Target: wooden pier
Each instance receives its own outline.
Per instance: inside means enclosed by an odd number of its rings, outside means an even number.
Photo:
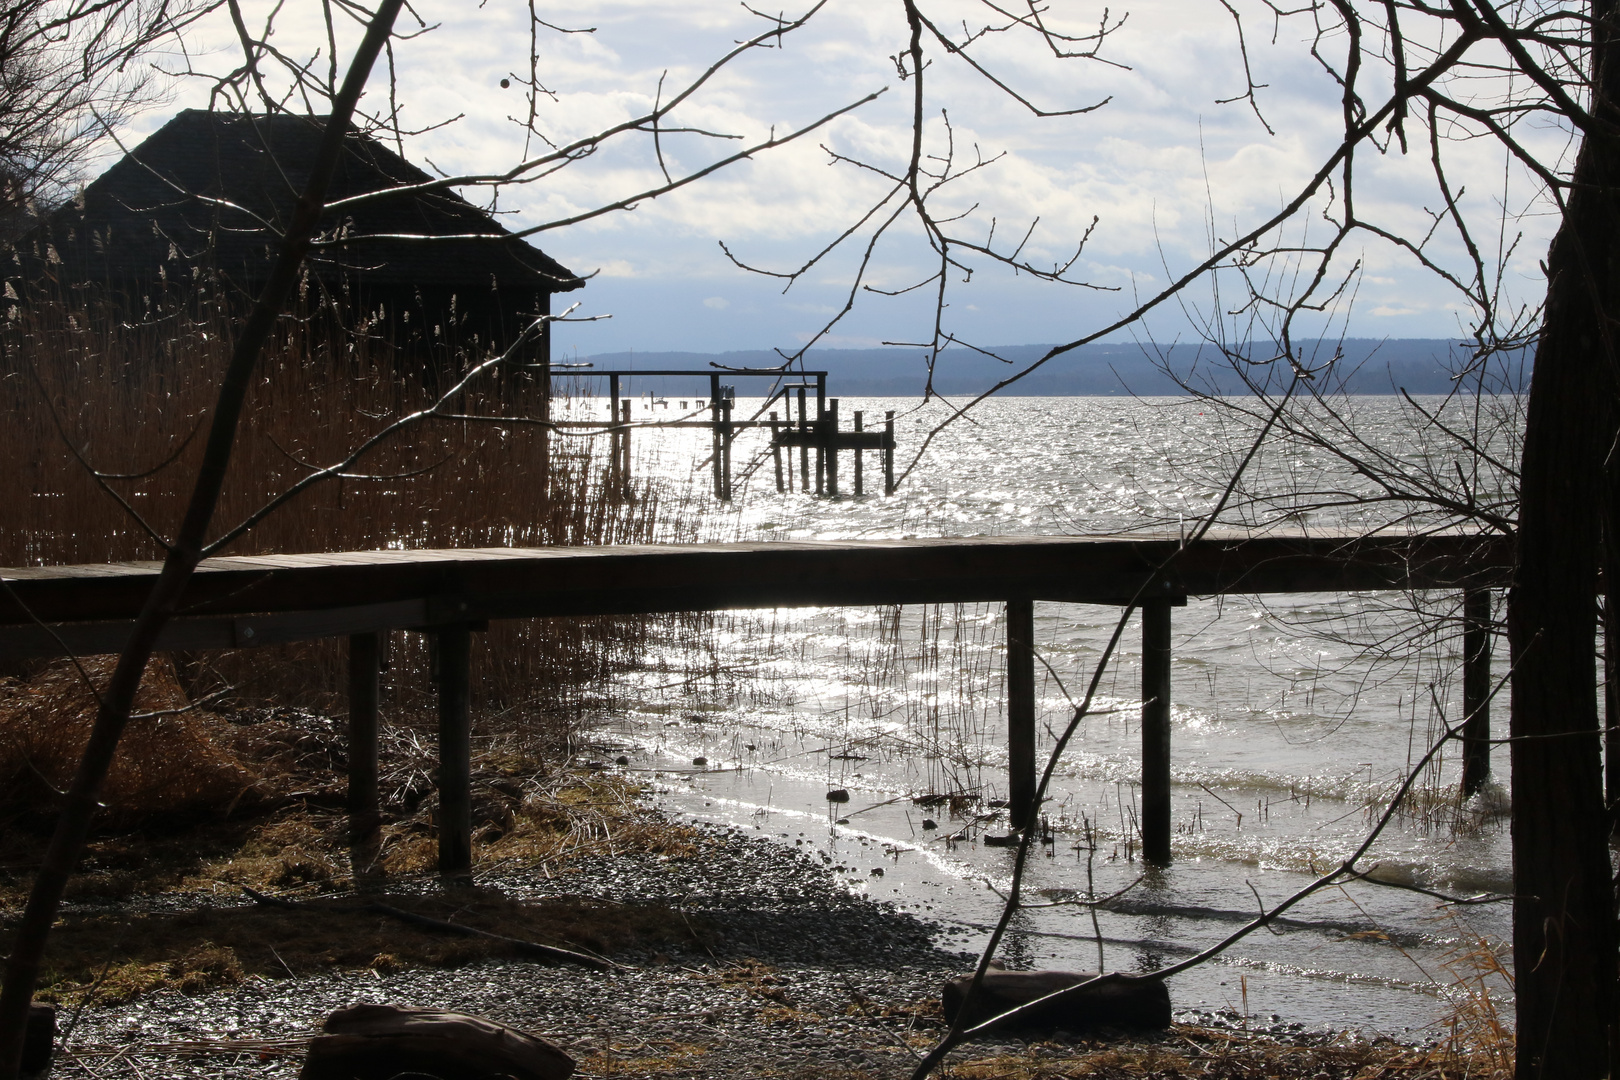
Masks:
[[[839,399],[827,397],[827,371],[786,372],[775,369],[653,369],[634,371],[597,371],[559,366],[551,368],[551,378],[598,378],[608,380],[609,424],[594,421],[550,420],[551,426],[560,429],[600,429],[610,434],[610,482],[618,491],[629,488],[632,434],[635,429],[706,429],[711,437],[709,464],[712,475],[712,490],[717,500],[730,501],[734,493],[733,442],[742,431],[768,428],[777,492],[794,489],[793,450],[798,449],[798,490],[836,497],[840,494],[840,453],[852,454],[854,496],[865,495],[864,453],[871,450],[880,454],[885,496],[894,492],[894,412],[886,411],[883,428],[867,430],[863,411],[852,412],[853,430],[840,430]],[[623,393],[627,381],[637,378],[678,378],[706,380],[709,419],[633,420],[632,400]],[[735,386],[721,380],[739,377],[772,380],[776,383],[752,417],[735,417]],[[779,402],[784,406],[780,412],[770,408]],[[686,400],[705,400],[695,394]]]
[[[1160,865],[1170,861],[1171,610],[1191,596],[1441,589],[1464,593],[1464,790],[1476,791],[1489,773],[1490,590],[1506,586],[1513,559],[1511,539],[1495,535],[1211,535],[1190,544],[1172,536],[1047,537],[406,551],[223,557],[203,561],[186,592],[184,611],[163,630],[159,650],[233,649],[347,635],[350,667],[350,814],[357,833],[377,821],[378,634],[400,629],[432,634],[437,644],[442,872],[458,877],[471,870],[468,641],[492,619],[795,607],[1005,601],[1007,613],[1010,814],[1018,829],[1033,823],[1036,765],[1033,601],[1122,605],[1137,599],[1143,614],[1142,838],[1145,858]],[[158,574],[160,563],[0,569],[0,659],[118,651]]]

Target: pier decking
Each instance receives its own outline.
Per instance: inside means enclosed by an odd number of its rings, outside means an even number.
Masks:
[[[1015,827],[1032,821],[1035,760],[1033,601],[1123,605],[1135,599],[1143,609],[1143,842],[1149,861],[1169,861],[1170,610],[1190,596],[1441,589],[1465,592],[1465,788],[1478,787],[1488,769],[1489,589],[1506,586],[1513,556],[1511,538],[1493,535],[1270,534],[1260,536],[1212,534],[1190,544],[1174,536],[1032,537],[401,551],[221,557],[206,560],[192,577],[183,606],[158,639],[160,650],[232,649],[337,636],[350,637],[351,807],[357,822],[375,819],[376,634],[403,628],[433,634],[439,640],[441,871],[461,875],[471,866],[470,783],[467,774],[469,635],[495,619],[791,607],[1005,601],[1008,605],[1009,802]],[[160,570],[156,562],[0,569],[0,658],[119,651]]]

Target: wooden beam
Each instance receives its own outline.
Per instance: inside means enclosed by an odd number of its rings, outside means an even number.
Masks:
[[[166,625],[155,646],[157,651],[234,649],[325,638],[422,625],[429,622],[425,600],[408,600],[369,605],[249,616],[174,619]],[[0,656],[17,657],[109,654],[121,652],[128,638],[132,625],[130,621],[63,622],[48,628],[40,625],[0,626]]]
[[[1010,823],[1014,829],[1025,829],[1034,823],[1037,809],[1035,802],[1036,776],[1036,723],[1033,630],[1033,601],[1016,598],[1006,603],[1008,756],[1008,800]]]
[[[1144,860],[1151,865],[1164,866],[1171,862],[1171,707],[1171,605],[1168,600],[1157,598],[1145,601],[1141,606],[1143,631],[1142,668],[1142,805],[1141,824]]]
[[[564,365],[553,372],[556,377],[564,377],[574,380],[619,376],[640,378],[684,376],[705,379],[713,374],[713,368],[687,369],[624,369],[617,372],[601,369],[596,370],[575,368]],[[729,376],[751,376],[779,380],[785,375],[781,368],[727,368],[725,374]],[[796,377],[828,376],[828,371],[795,371],[790,374]]]
[[[1036,537],[869,541],[818,541],[381,552],[222,557],[203,561],[187,590],[185,623],[214,636],[204,647],[226,648],[267,639],[273,629],[281,640],[496,618],[718,610],[730,608],[1003,601],[1010,597],[1096,603],[1123,603],[1172,557],[1174,569],[1161,596],[1505,586],[1513,554],[1510,538],[1444,534],[1428,536],[1211,536],[1184,548],[1178,536]],[[0,622],[37,641],[50,637],[33,624],[134,619],[160,570],[156,562],[0,570]],[[208,618],[231,620],[228,637]]]
[[[470,877],[472,861],[471,832],[470,725],[470,629],[465,623],[441,627],[434,633],[436,678],[438,694],[439,816],[438,870],[443,877],[458,879]]]
[[[779,438],[781,446],[804,446],[817,447],[832,446],[845,450],[868,449],[881,449],[886,445],[884,432],[872,431],[849,431],[826,433],[812,429],[806,432],[787,430],[780,433]],[[687,426],[708,426],[708,422],[696,422]],[[739,428],[747,426],[747,422],[738,421],[734,426]]]

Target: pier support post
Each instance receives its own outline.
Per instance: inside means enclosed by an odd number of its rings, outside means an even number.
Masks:
[[[1008,788],[1008,804],[1011,827],[1015,829],[1027,828],[1035,822],[1036,756],[1033,626],[1033,602],[1028,599],[1014,599],[1006,603],[1007,644]]]
[[[436,659],[435,671],[438,692],[439,816],[438,868],[442,877],[469,878],[471,871],[470,691],[470,627],[466,624],[452,624],[435,629]]]
[[[347,802],[351,843],[360,844],[374,836],[380,825],[378,762],[378,741],[381,645],[379,633],[350,634],[348,650],[348,775]]]
[[[733,397],[731,392],[726,392],[726,429],[723,433],[724,444],[723,448],[726,453],[726,502],[731,502],[731,445],[737,437],[737,432],[731,427],[731,418],[732,412],[737,406],[737,398]]]
[[[1155,598],[1142,602],[1143,639],[1142,662],[1142,816],[1141,823],[1144,861],[1153,865],[1166,866],[1171,860],[1171,815],[1170,782],[1171,604],[1169,600]]]
[[[799,461],[800,469],[800,491],[808,493],[810,489],[809,456],[809,448],[806,439],[809,430],[807,412],[806,387],[800,385],[798,389],[798,429],[801,436]]]
[[[620,433],[615,429],[620,422],[621,412],[620,406],[621,392],[620,375],[610,373],[609,380],[610,407],[609,411],[610,455],[609,488],[615,495],[623,489],[619,470],[621,465],[620,444]]]
[[[838,455],[836,442],[839,423],[839,399],[829,399],[823,419],[822,436],[821,441],[824,448],[824,456],[827,480],[828,495],[835,498],[839,495],[838,480]]]
[[[785,492],[784,473],[779,435],[778,412],[772,411],[769,415],[771,434],[771,447],[774,469],[776,489],[779,494]]]
[[[854,493],[858,498],[864,494],[863,473],[863,462],[864,454],[857,439],[857,444],[854,450]],[[853,414],[853,430],[858,434],[863,432],[863,411],[857,409]]]
[[[815,451],[815,491],[818,496],[825,494],[826,463],[823,440],[818,438]],[[822,426],[826,418],[826,375],[816,375],[816,420],[818,434],[824,430]]]
[[[711,448],[713,487],[714,495],[717,500],[725,501],[721,441],[721,411],[719,375],[710,375]]]
[[[622,423],[624,428],[619,437],[619,452],[621,456],[618,468],[619,492],[627,499],[631,493],[631,435],[630,426],[632,418],[631,411],[631,402],[626,401],[622,403]]]
[[[1491,688],[1491,594],[1489,589],[1470,589],[1464,593],[1463,668],[1463,749],[1462,792],[1465,797],[1474,795],[1483,787],[1490,775],[1490,727],[1489,704]]]
[[[883,464],[885,476],[885,496],[892,496],[895,490],[894,465],[894,411],[890,410],[885,412],[885,430],[883,454]]]

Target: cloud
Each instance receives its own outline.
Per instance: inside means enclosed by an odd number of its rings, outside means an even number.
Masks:
[[[939,192],[939,208],[956,234],[1019,254],[1040,267],[1067,262],[1096,221],[1074,275],[1099,289],[1077,291],[1016,277],[969,251],[952,272],[948,330],[1005,341],[1075,340],[1132,307],[1149,288],[1187,273],[1220,241],[1242,235],[1277,210],[1332,150],[1342,92],[1309,55],[1309,36],[1292,23],[1247,41],[1261,120],[1245,101],[1217,104],[1244,90],[1234,25],[1224,8],[1195,0],[1156,0],[1106,43],[1102,62],[1057,60],[1036,36],[989,35],[980,46],[982,61],[1043,110],[1109,104],[1081,115],[1040,118],[953,57],[934,57],[924,148],[934,168],[949,153],[959,168],[985,162]],[[842,154],[894,175],[910,156],[911,87],[893,67],[908,33],[899,3],[833,1],[777,48],[755,50],[709,76],[657,142],[635,133],[588,146],[576,162],[500,194],[501,220],[514,229],[548,224],[630,197],[769,137],[797,129],[875,90],[878,99],[794,142],[739,162],[681,190],[580,224],[537,233],[532,241],[578,271],[600,270],[580,298],[619,310],[611,329],[629,347],[660,347],[687,326],[713,348],[762,347],[814,333],[844,306],[862,252],[833,253],[781,295],[786,279],[755,277],[726,260],[720,242],[748,264],[780,274],[797,269],[871,209],[894,185],[882,173],[835,160]],[[395,44],[395,93],[405,124],[424,130],[404,147],[411,160],[455,173],[505,170],[533,155],[624,123],[706,74],[712,63],[766,24],[730,0],[562,0],[545,8],[548,22],[594,33],[540,33],[534,42],[543,83],[557,95],[536,101],[537,139],[523,130],[528,107],[519,82],[504,90],[499,81],[529,70],[528,12],[519,4],[466,5],[424,0],[415,7],[433,31]],[[1411,333],[1453,334],[1455,294],[1406,253],[1371,240],[1344,255],[1344,273],[1360,259],[1366,294],[1354,318],[1409,318]],[[1359,158],[1358,209],[1363,215],[1422,236],[1436,203],[1426,150]],[[927,297],[885,298],[862,292],[856,311],[834,329],[852,341],[916,339],[931,329]],[[867,266],[868,284],[896,291],[937,273],[938,257],[914,223],[902,218]],[[277,48],[324,68],[325,33],[317,5],[287,5],[278,18]],[[1509,283],[1532,298],[1545,285],[1536,269],[1555,219],[1530,215],[1508,267]],[[232,67],[235,34],[224,12],[186,42],[200,70]],[[1467,186],[1465,206],[1488,216],[1495,204],[1540,209],[1528,184]],[[1503,176],[1502,155],[1485,139],[1456,145],[1459,175]],[[1333,200],[1324,194],[1278,243],[1288,246],[1322,237]],[[1424,254],[1471,275],[1464,245],[1440,228]],[[1298,259],[1280,252],[1255,264],[1276,283],[1298,281]],[[208,81],[177,82],[175,107],[206,105]],[[364,107],[380,110],[392,99],[382,73],[370,83]],[[1552,129],[1521,133],[1551,153],[1568,134]],[[1074,32],[1090,32],[1092,12],[1052,13]],[[248,25],[261,26],[273,0],[244,0]],[[1218,313],[1223,302],[1203,289],[1188,302]],[[360,28],[344,25],[338,51],[352,50]],[[136,124],[137,137],[167,118],[153,115]]]

